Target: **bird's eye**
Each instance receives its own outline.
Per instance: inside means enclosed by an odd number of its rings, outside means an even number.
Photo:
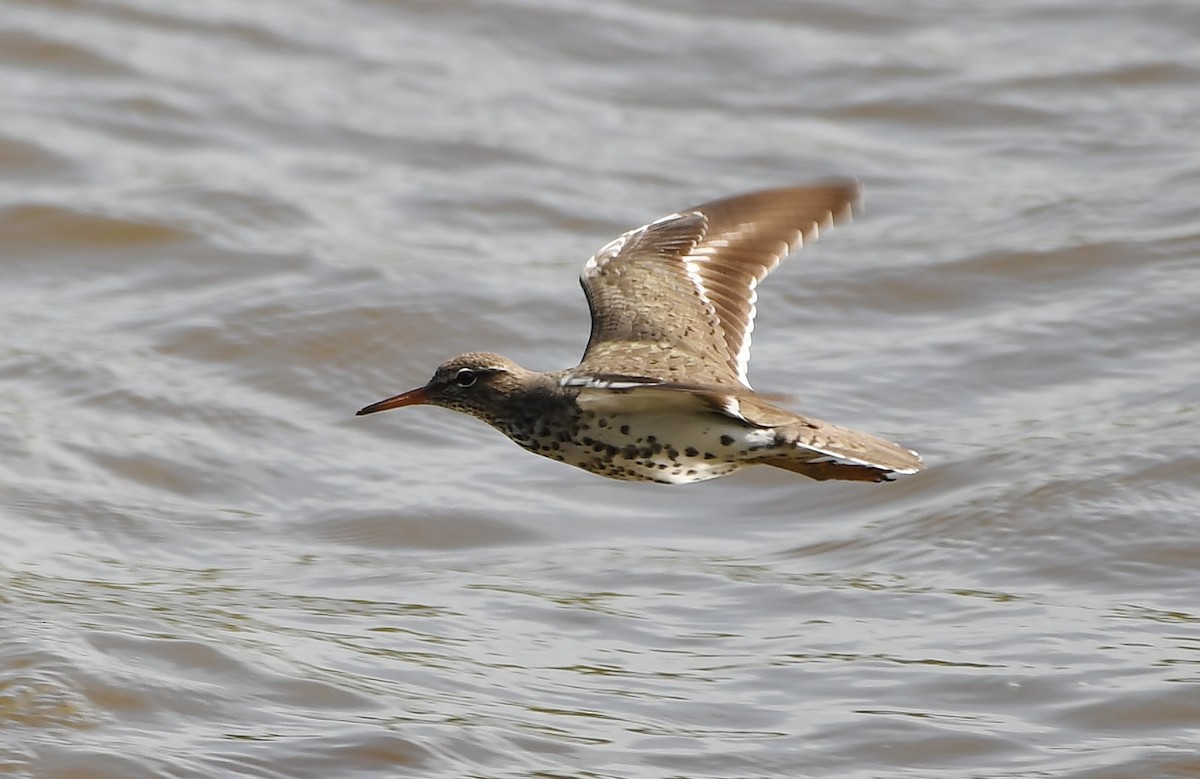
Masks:
[[[464,368],[459,370],[455,376],[455,382],[460,387],[467,388],[473,386],[477,381],[477,376],[476,372],[468,368]]]

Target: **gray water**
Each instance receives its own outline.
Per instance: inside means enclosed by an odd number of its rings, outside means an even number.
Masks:
[[[1200,776],[1200,99],[1200,5],[1186,0],[1154,2],[690,2],[1,0],[0,18],[0,773],[37,777],[948,777],[1109,779]],[[441,359],[471,349],[499,351],[537,370],[574,365],[587,338],[587,310],[575,280],[585,258],[618,232],[708,198],[835,176],[854,176],[866,187],[866,213],[790,258],[761,290],[751,380],[806,413],[899,440],[925,454],[928,471],[889,485],[818,483],[767,468],[685,488],[613,482],[525,453],[475,420],[430,408],[355,419],[357,407],[422,383]]]

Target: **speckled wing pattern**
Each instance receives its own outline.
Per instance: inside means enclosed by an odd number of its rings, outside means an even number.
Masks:
[[[580,278],[591,310],[592,326],[589,342],[575,376],[608,380],[619,386],[621,379],[648,378],[748,391],[747,369],[758,284],[793,249],[817,238],[820,229],[849,214],[860,193],[852,182],[835,182],[817,186],[768,190],[713,201],[669,215],[624,234],[607,244],[588,261]]]

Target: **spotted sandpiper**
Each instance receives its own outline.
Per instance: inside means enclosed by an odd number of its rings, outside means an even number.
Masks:
[[[440,365],[426,385],[364,407],[358,415],[425,403],[475,415],[530,451],[614,479],[684,484],[724,476],[749,465],[770,465],[820,480],[886,481],[892,474],[915,474],[924,465],[918,453],[885,440],[778,408],[751,388],[746,375],[758,284],[794,248],[817,238],[819,230],[848,215],[860,195],[854,183],[834,182],[814,186],[765,190],[714,201],[668,215],[613,239],[587,261],[580,279],[591,310],[591,336],[579,366],[550,373],[530,371],[501,356],[482,352],[465,353]]]

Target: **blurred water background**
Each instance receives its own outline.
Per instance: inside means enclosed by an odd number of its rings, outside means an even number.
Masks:
[[[954,2],[636,0],[0,0],[0,773],[34,777],[749,777],[1110,779],[1200,776],[1200,5],[1189,0]],[[438,361],[464,350],[493,349],[539,370],[574,365],[587,338],[587,310],[575,280],[585,258],[616,233],[709,197],[836,176],[857,177],[867,189],[866,213],[790,259],[761,290],[752,380],[810,414],[898,439],[924,453],[929,470],[891,485],[820,484],[767,468],[684,488],[611,482],[525,453],[473,420],[430,408],[355,419],[357,407],[424,382]]]

